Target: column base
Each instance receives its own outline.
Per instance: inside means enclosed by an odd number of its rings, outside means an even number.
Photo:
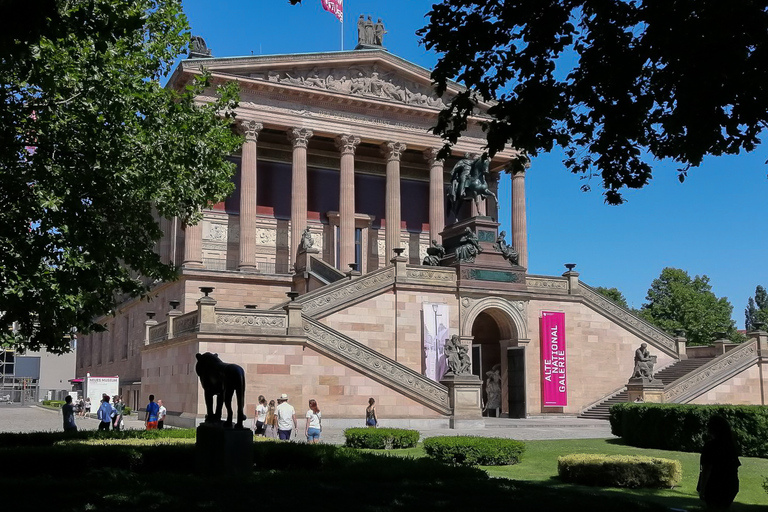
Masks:
[[[258,273],[260,272],[258,268],[256,266],[252,265],[239,265],[237,269],[238,271],[243,272],[254,273]]]

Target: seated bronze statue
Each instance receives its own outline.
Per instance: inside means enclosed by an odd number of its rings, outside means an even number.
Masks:
[[[242,429],[245,418],[244,409],[245,377],[243,368],[238,365],[224,363],[216,353],[207,352],[203,354],[196,354],[197,361],[196,370],[203,388],[206,407],[205,423],[221,423],[222,408],[225,403],[228,415],[224,426],[232,428],[232,398],[235,394],[237,401],[237,421],[234,428]],[[213,399],[214,395],[217,400],[215,413],[213,409]]]

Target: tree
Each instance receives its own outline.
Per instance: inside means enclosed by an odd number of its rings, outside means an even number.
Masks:
[[[162,235],[157,219],[177,217],[192,224],[200,219],[200,209],[227,196],[233,188],[230,178],[234,169],[225,157],[235,151],[242,140],[230,130],[237,101],[237,87],[229,86],[218,89],[216,102],[196,106],[194,97],[205,89],[215,95],[206,76],[182,91],[165,89],[159,84],[190,40],[187,21],[181,10],[181,0],[102,0],[80,1],[50,0],[34,2],[0,2],[0,19],[12,22],[0,32],[0,117],[0,278],[3,284],[0,300],[0,324],[17,326],[17,334],[3,328],[0,341],[22,348],[68,351],[65,335],[75,329],[82,333],[105,330],[93,320],[112,311],[118,294],[137,296],[146,292],[153,281],[176,278],[175,267],[162,263],[153,248]]]
[[[733,341],[743,341],[743,337],[736,331],[735,324],[731,317],[733,307],[726,298],[717,298],[711,290],[707,275],[696,276],[692,279],[686,271],[668,267],[663,269],[659,277],[653,281],[646,297],[646,303],[642,305],[638,315],[672,335],[679,330],[684,330],[689,343],[695,345],[709,345],[722,333]]]
[[[756,323],[768,324],[768,293],[764,287],[759,284],[756,288],[754,298],[750,297],[748,300],[748,304],[745,310],[745,329],[749,331],[756,329]],[[765,329],[764,325],[761,329]]]
[[[600,294],[607,298],[613,302],[627,309],[630,309],[625,297],[617,288],[596,287],[595,291]]]
[[[457,95],[441,113],[434,131],[453,144],[465,129],[481,101],[491,101],[487,118],[480,118],[491,156],[510,144],[534,156],[560,146],[566,150],[565,167],[585,178],[600,177],[607,204],[622,203],[622,188],[642,188],[652,178],[651,160],[670,159],[680,164],[678,178],[683,182],[690,168],[698,166],[706,155],[736,154],[754,149],[768,120],[768,98],[763,89],[768,80],[768,7],[764,1],[744,0],[644,0],[442,0],[428,14],[429,24],[418,32],[426,48],[437,52],[440,58],[432,74],[439,93],[443,93],[453,78],[468,88]]]

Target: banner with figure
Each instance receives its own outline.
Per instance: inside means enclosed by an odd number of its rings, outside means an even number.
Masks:
[[[325,10],[332,13],[337,17],[339,21],[343,23],[343,0],[321,0],[322,5]]]
[[[540,327],[541,351],[542,368],[541,372],[542,394],[542,403],[544,407],[562,407],[567,406],[566,342],[565,337],[565,312],[541,312]]]
[[[449,310],[446,304],[423,303],[423,339],[422,362],[423,375],[437,382],[441,379],[447,370],[447,363],[444,351],[445,342],[449,337]]]

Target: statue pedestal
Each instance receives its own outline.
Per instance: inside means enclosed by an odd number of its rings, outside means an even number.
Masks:
[[[482,410],[481,389],[482,383],[478,376],[472,375],[462,375],[458,376],[448,373],[439,382],[449,388],[449,405],[453,411],[449,421],[450,428],[457,429],[483,428],[485,425],[485,421],[482,416]]]
[[[463,288],[476,288],[480,290],[486,290],[490,289],[503,291],[526,290],[525,268],[509,262],[495,246],[498,235],[498,223],[486,216],[477,216],[459,221],[445,228],[441,235],[446,252],[446,256],[441,261],[441,266],[455,266],[458,271],[458,285]],[[467,228],[475,234],[482,252],[477,255],[474,262],[460,261],[455,254],[455,249],[461,245],[461,239],[466,233]]]
[[[627,387],[629,398],[629,402],[633,402],[638,401],[638,398],[647,403],[663,403],[664,385],[662,381],[657,379],[639,378],[633,378],[628,381]]]
[[[224,428],[222,424],[203,423],[197,427],[195,448],[197,472],[201,474],[247,474],[253,470],[253,433],[248,429],[240,429]]]

